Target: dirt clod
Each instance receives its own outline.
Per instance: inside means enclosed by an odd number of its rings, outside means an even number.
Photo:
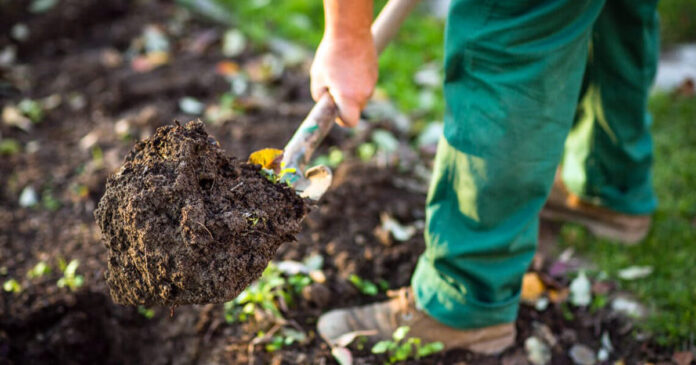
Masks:
[[[121,169],[108,179],[106,191],[94,213],[109,254],[106,278],[113,300],[122,304],[159,304],[166,305],[221,302],[231,300],[260,275],[281,243],[292,240],[301,227],[300,223],[308,209],[306,203],[290,188],[282,184],[274,184],[260,174],[258,166],[242,162],[226,155],[215,140],[207,134],[201,122],[190,122],[184,126],[164,126],[151,137],[137,144],[127,156]]]

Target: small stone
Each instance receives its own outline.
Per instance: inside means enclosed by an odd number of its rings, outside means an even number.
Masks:
[[[309,302],[319,308],[323,308],[330,303],[331,293],[328,288],[322,284],[317,283],[313,283],[303,288],[302,293],[303,298]]]
[[[232,29],[225,32],[222,42],[222,53],[227,57],[235,57],[239,55],[243,52],[246,47],[246,38],[242,32],[236,29]]]
[[[592,365],[596,363],[595,352],[587,346],[580,344],[576,344],[569,350],[569,355],[575,364],[580,365]]]
[[[11,37],[17,41],[22,42],[26,41],[29,37],[30,35],[30,31],[27,25],[23,23],[16,23],[11,29]]]
[[[24,208],[29,207],[35,206],[38,202],[38,196],[35,190],[30,186],[26,186],[23,190],[20,195],[19,200],[19,205]]]

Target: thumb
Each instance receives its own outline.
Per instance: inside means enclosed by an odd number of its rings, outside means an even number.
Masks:
[[[357,126],[360,117],[361,107],[356,101],[351,98],[338,94],[336,95],[332,94],[333,99],[337,106],[338,110],[338,114],[337,123],[344,127],[353,127]]]

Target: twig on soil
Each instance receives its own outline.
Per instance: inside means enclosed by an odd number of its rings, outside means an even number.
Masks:
[[[240,183],[231,188],[230,191],[231,192],[235,190],[243,185],[243,182],[240,182]]]
[[[256,345],[268,342],[273,336],[277,332],[281,329],[286,322],[284,321],[279,321],[279,323],[276,323],[264,336],[255,338],[250,342],[248,346],[248,350],[249,364],[253,365],[254,361],[253,355],[255,346]]]
[[[212,240],[213,238],[214,240],[214,237],[210,230],[209,230],[206,226],[199,222],[194,222],[204,228],[209,234]]]

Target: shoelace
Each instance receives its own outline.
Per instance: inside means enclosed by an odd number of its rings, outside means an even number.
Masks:
[[[395,327],[400,321],[397,320],[396,316],[400,314],[402,321],[408,322],[413,319],[413,315],[417,310],[413,294],[411,288],[402,288],[400,289],[387,291],[387,296],[392,300],[397,301],[397,311],[394,313],[392,313],[392,323]]]

